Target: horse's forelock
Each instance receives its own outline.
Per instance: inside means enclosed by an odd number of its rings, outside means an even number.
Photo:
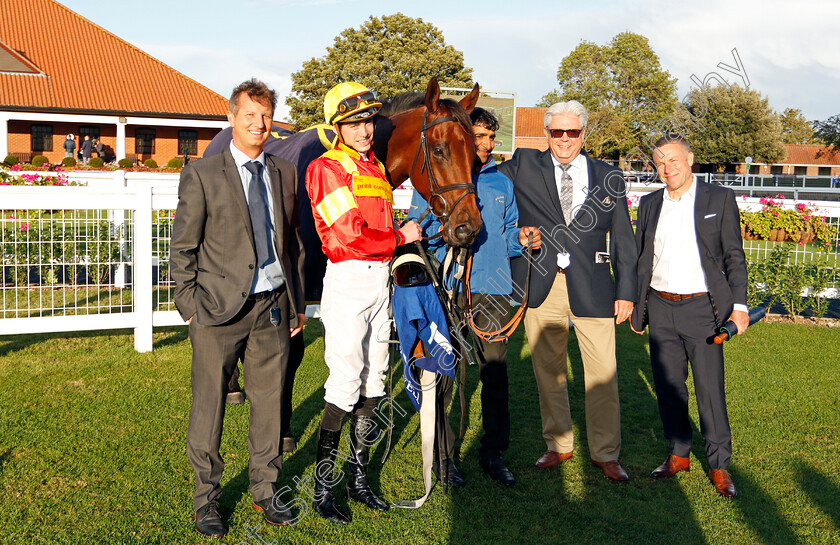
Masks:
[[[425,102],[425,94],[416,91],[399,94],[389,101],[384,101],[380,114],[386,117],[424,106]],[[439,104],[447,108],[452,116],[460,123],[469,134],[472,134],[472,123],[468,114],[458,101],[448,98],[439,100]]]

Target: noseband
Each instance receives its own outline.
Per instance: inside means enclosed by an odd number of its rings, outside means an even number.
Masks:
[[[428,108],[423,114],[423,123],[420,130],[420,137],[417,150],[409,175],[411,178],[422,148],[423,154],[423,162],[420,172],[426,172],[430,188],[429,208],[418,218],[421,222],[430,211],[439,219],[443,226],[449,221],[451,214],[464,197],[471,193],[476,194],[475,186],[473,182],[452,184],[441,187],[437,182],[431,164],[426,133],[429,128],[437,124],[447,122],[456,122],[460,124],[454,116],[444,116],[427,123]],[[455,201],[450,208],[442,193],[455,190],[466,190]],[[444,211],[439,216],[434,210],[435,199],[440,199],[444,204]],[[441,235],[442,231],[428,238],[435,238]]]

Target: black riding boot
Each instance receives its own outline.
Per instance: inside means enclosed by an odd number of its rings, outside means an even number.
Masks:
[[[317,449],[317,457],[315,473],[315,482],[313,504],[314,511],[331,522],[342,524],[348,524],[351,520],[351,516],[340,507],[336,502],[332,491],[335,460],[341,434],[340,430],[333,431],[320,428]],[[324,474],[324,478],[319,477]]]
[[[390,507],[374,495],[368,484],[366,472],[369,460],[370,440],[374,439],[378,431],[373,418],[367,416],[353,415],[351,422],[350,443],[351,451],[349,465],[349,473],[347,485],[347,493],[350,498],[376,511],[387,511]]]

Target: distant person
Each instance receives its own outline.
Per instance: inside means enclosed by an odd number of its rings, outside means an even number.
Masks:
[[[73,157],[76,146],[75,140],[73,134],[67,134],[66,138],[63,145],[65,152],[65,157]]]
[[[81,145],[82,162],[86,166],[91,157],[92,153],[92,142],[89,135],[86,135]]]
[[[835,172],[832,179],[832,187],[840,187],[840,172]]]
[[[94,139],[94,150],[99,158],[101,158],[104,162],[105,158],[105,149],[104,145],[100,139]]]
[[[736,490],[728,471],[732,450],[724,387],[724,361],[722,345],[708,342],[718,327],[730,320],[737,324],[737,334],[742,334],[749,325],[747,306],[747,268],[740,231],[740,216],[734,193],[731,189],[698,181],[691,170],[695,158],[687,141],[678,135],[668,135],[655,142],[655,161],[660,178],[666,187],[643,197],[639,203],[636,237],[640,247],[638,266],[638,302],[631,317],[631,326],[639,335],[649,323],[650,354],[654,381],[664,434],[669,443],[669,454],[664,463],[651,472],[652,478],[666,478],[689,469],[692,435],[686,381],[690,361],[710,477],[718,494],[734,498]]]

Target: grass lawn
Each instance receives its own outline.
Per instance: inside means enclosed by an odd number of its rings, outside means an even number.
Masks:
[[[840,543],[840,330],[762,323],[726,345],[729,412],[735,441],[731,472],[740,495],[732,501],[717,496],[706,476],[702,439],[696,434],[691,471],[661,483],[647,476],[667,455],[652,386],[646,338],[633,335],[625,324],[617,330],[623,431],[622,463],[632,478],[628,484],[612,483],[590,464],[586,441],[578,442],[573,460],[549,471],[537,470],[532,464],[543,453],[537,395],[528,349],[521,331],[509,345],[512,423],[511,447],[505,457],[519,484],[504,489],[482,474],[477,462],[480,415],[477,368],[468,369],[467,397],[470,409],[460,465],[469,485],[445,495],[438,486],[424,508],[376,514],[352,503],[353,522],[348,528],[330,524],[310,512],[295,527],[264,528],[261,516],[252,509],[248,491],[247,404],[228,408],[222,447],[225,462],[222,510],[232,528],[224,543],[256,545],[263,543],[471,543],[697,544],[708,543]],[[208,543],[193,530],[192,505],[193,475],[184,451],[190,398],[189,373],[191,351],[185,327],[157,331],[154,353],[138,354],[128,333],[0,337],[0,543]],[[286,459],[280,485],[295,487],[295,479],[313,474],[316,435],[326,373],[320,324],[313,319],[305,329],[307,352],[296,383],[293,424],[300,448]],[[378,463],[385,442],[377,446],[371,470],[372,487],[390,502],[421,497],[419,419],[399,386],[394,398],[406,415],[396,414],[392,453],[383,467]],[[582,366],[575,347],[571,363],[570,394],[577,439],[584,433]],[[693,420],[698,423],[692,394]]]

